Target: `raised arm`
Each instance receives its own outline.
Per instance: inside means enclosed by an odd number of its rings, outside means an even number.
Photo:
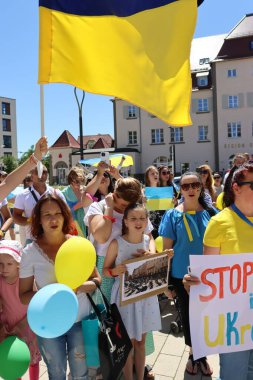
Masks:
[[[20,184],[30,170],[36,166],[37,162],[41,160],[43,155],[47,152],[48,149],[46,137],[41,137],[36,144],[34,153],[21,165],[7,176],[4,181],[0,185],[0,202],[16,187]]]

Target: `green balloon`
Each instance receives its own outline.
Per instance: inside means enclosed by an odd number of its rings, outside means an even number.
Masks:
[[[15,380],[23,376],[27,370],[29,366],[30,360],[30,352],[28,347],[25,342],[14,336],[10,336],[3,341],[0,345],[0,376],[5,380]]]

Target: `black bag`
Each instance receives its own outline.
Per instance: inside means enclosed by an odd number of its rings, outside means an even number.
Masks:
[[[105,305],[105,310],[101,313],[88,293],[87,295],[98,318],[100,323],[100,327],[98,339],[100,366],[103,380],[117,380],[119,377],[125,364],[129,354],[132,348],[132,344],[119,312],[117,305],[115,303],[110,305],[104,294],[102,292],[100,288],[98,287]]]

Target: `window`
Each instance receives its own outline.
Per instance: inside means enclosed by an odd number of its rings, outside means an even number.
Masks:
[[[150,113],[148,113],[148,116],[151,118],[156,118],[156,116]]]
[[[228,138],[236,138],[241,137],[241,125],[240,123],[232,122],[233,123],[228,123]]]
[[[153,161],[153,165],[157,167],[164,165],[165,166],[169,166],[170,160],[172,160],[167,158],[169,157],[164,156],[160,156],[158,157]]]
[[[202,58],[200,59],[199,60],[199,65],[207,64],[211,61],[210,60],[209,58]]]
[[[128,106],[128,118],[137,118],[137,107],[130,105],[132,106]]]
[[[208,112],[208,99],[198,99],[198,112]]]
[[[89,140],[87,144],[87,149],[92,149],[96,142],[95,140]]]
[[[2,102],[2,114],[5,115],[10,115],[10,103]]]
[[[2,130],[5,131],[9,131],[10,133],[11,129],[11,120],[9,119],[4,119],[3,117],[2,122]]]
[[[198,87],[203,87],[208,85],[208,77],[206,76],[199,76],[201,77],[197,77],[197,83]]]
[[[253,39],[251,42],[250,40],[249,46],[250,50],[253,50]]]
[[[177,127],[175,128],[170,128],[171,134],[171,141],[172,143],[179,142],[183,142],[183,128],[181,127]]]
[[[238,96],[228,96],[228,108],[238,108]]]
[[[236,69],[228,69],[227,74],[228,77],[236,77],[237,76],[237,72]]]
[[[198,129],[198,140],[201,141],[207,141],[208,139],[208,126],[199,126]]]
[[[151,143],[154,144],[164,143],[164,133],[163,129],[152,129],[151,132]]]
[[[129,131],[128,134],[128,143],[129,145],[133,144],[137,144],[137,131]]]
[[[4,157],[7,157],[12,156],[12,152],[4,152]]]
[[[12,148],[12,143],[11,136],[9,136],[3,135],[3,144],[4,146],[2,147],[7,148]]]

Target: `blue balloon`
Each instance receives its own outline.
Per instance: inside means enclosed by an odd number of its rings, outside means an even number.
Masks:
[[[27,317],[30,327],[36,335],[46,338],[54,338],[62,335],[68,331],[72,327],[76,320],[78,312],[78,301],[74,292],[68,286],[57,283],[45,286],[38,291],[31,300],[28,307]]]

